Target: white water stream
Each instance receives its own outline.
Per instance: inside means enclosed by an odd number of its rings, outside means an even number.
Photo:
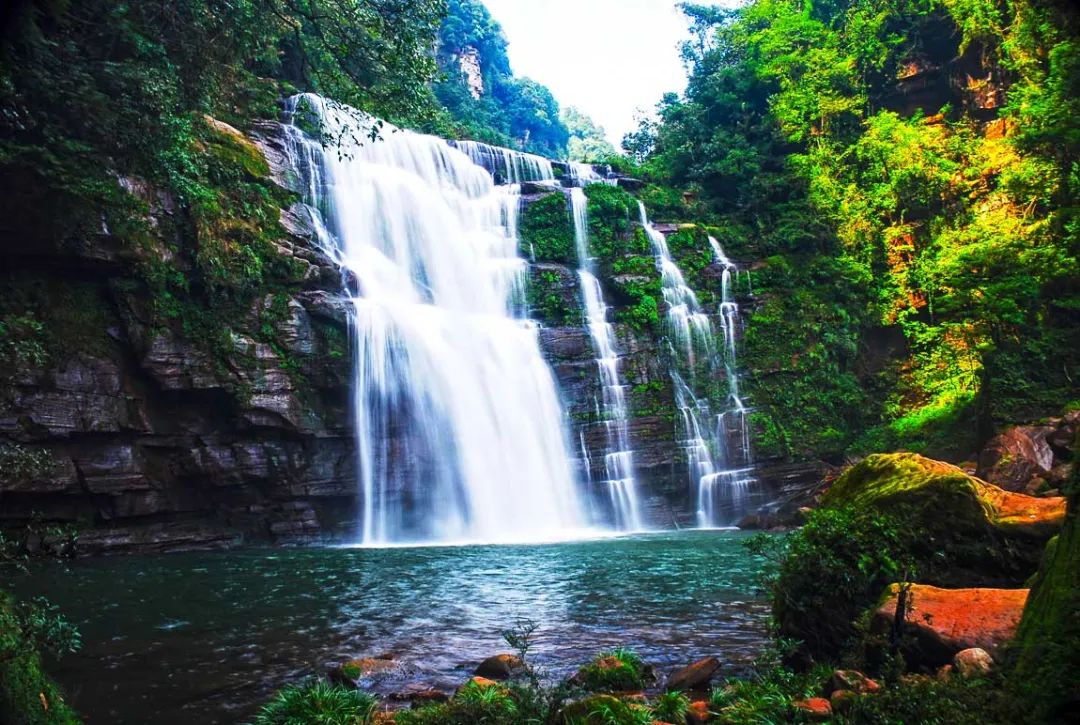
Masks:
[[[605,425],[606,449],[604,456],[605,479],[612,505],[615,528],[624,531],[639,531],[642,527],[633,468],[633,453],[630,447],[625,393],[618,367],[618,354],[613,326],[607,320],[608,310],[600,283],[593,272],[589,247],[587,205],[587,198],[582,188],[573,186],[570,190],[570,196],[575,242],[579,265],[578,274],[586,316],[586,322],[595,351],[601,386],[601,401],[597,407]]]
[[[326,150],[297,125],[289,126],[291,155],[308,193],[307,202],[319,212],[322,244],[337,257],[352,278],[353,332],[356,362],[354,387],[362,514],[357,537],[365,545],[433,541],[534,541],[579,536],[586,523],[568,455],[561,409],[551,371],[541,355],[535,325],[518,314],[526,267],[517,250],[518,191],[515,184],[499,186],[478,162],[487,154],[512,183],[552,177],[550,163],[542,158],[460,141],[455,148],[441,139],[382,125],[380,141],[365,138],[371,119],[312,94],[291,98],[289,110],[305,127],[319,123],[341,146]]]

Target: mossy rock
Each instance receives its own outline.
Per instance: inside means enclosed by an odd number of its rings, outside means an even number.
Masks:
[[[621,722],[637,722],[631,710],[631,705],[611,695],[603,694],[597,694],[570,702],[561,709],[556,717],[555,722],[559,725],[590,725],[594,723]]]
[[[953,465],[911,453],[873,454],[844,473],[822,498],[822,508],[876,509],[896,517],[912,534],[912,553],[919,565],[919,581],[944,586],[1019,586],[1036,570],[1045,542],[1061,528],[1065,512],[1064,498],[1038,498],[1008,492],[968,474]]]
[[[562,192],[554,192],[536,199],[528,201],[523,208],[519,224],[519,230],[521,242],[521,253],[537,262],[559,263],[574,266],[578,264],[573,228],[571,222],[568,200]]]
[[[1075,493],[1080,482],[1080,474],[1074,473],[1069,489],[1075,492],[1070,495],[1067,518],[1060,534],[1047,545],[1039,570],[1032,583],[1031,590],[1012,647],[1016,661],[1009,675],[1009,689],[1031,716],[1031,722],[1064,722],[1070,714],[1080,711],[1080,682],[1075,674],[1080,671],[1080,560],[1080,496]]]

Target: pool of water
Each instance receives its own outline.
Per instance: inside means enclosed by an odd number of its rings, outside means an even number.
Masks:
[[[615,645],[631,646],[662,673],[705,655],[717,655],[732,674],[745,666],[763,646],[768,609],[755,587],[761,563],[739,544],[746,534],[736,531],[695,531],[543,545],[432,547],[376,549],[256,549],[221,553],[97,559],[43,567],[14,583],[17,594],[49,596],[82,629],[83,649],[51,669],[88,723],[244,723],[271,692],[285,682],[325,671],[330,664],[355,657],[394,653],[402,669],[369,682],[371,689],[386,694],[421,685],[451,688],[463,681],[482,658],[507,649],[499,633],[522,617],[539,623],[532,658],[551,678],[568,674],[598,651]]]

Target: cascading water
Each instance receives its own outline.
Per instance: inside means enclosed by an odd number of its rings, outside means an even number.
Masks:
[[[739,511],[753,483],[752,455],[748,422],[748,410],[740,395],[736,355],[739,311],[733,296],[732,285],[738,270],[728,258],[717,240],[709,235],[708,240],[717,262],[723,267],[721,282],[721,298],[719,316],[724,345],[721,357],[728,386],[728,394],[725,408],[717,416],[714,438],[716,442],[716,471],[702,477],[699,487],[698,511],[700,526],[716,526],[720,524],[719,509],[725,505],[733,511]]]
[[[633,471],[633,454],[629,444],[628,421],[625,399],[625,387],[621,382],[618,369],[618,357],[613,326],[607,320],[608,310],[599,281],[593,273],[588,241],[587,199],[583,189],[576,187],[569,189],[576,248],[579,264],[578,274],[589,332],[595,350],[601,385],[601,400],[600,411],[604,421],[606,440],[606,451],[604,455],[605,475],[614,514],[615,529],[632,531],[642,529]]]
[[[529,181],[555,181],[552,163],[546,158],[474,141],[458,140],[449,143],[464,153],[477,165],[489,171],[493,176],[498,175],[503,183],[517,184]]]
[[[715,527],[732,521],[740,512],[752,480],[752,461],[747,423],[747,410],[740,397],[735,356],[738,308],[732,297],[731,282],[735,267],[723,253],[718,242],[710,237],[710,242],[718,263],[723,265],[720,316],[723,346],[719,352],[715,348],[712,324],[670,253],[665,236],[650,223],[644,205],[639,202],[640,221],[650,241],[661,275],[662,292],[667,308],[666,319],[675,358],[688,371],[689,381],[676,370],[671,371],[676,402],[685,436],[681,443],[686,453],[691,484],[696,495],[698,524],[702,527]],[[708,400],[695,394],[694,381],[699,365],[706,364],[713,373],[718,363],[722,364],[728,384],[728,403],[716,417],[714,426],[702,423],[713,419]],[[729,442],[738,441],[734,447]]]
[[[357,112],[308,93],[290,99],[288,131],[293,162],[316,213],[322,243],[342,264],[350,278],[355,358],[355,409],[362,504],[359,538],[365,544],[429,541],[522,541],[570,537],[583,527],[584,515],[568,456],[554,379],[540,352],[535,324],[514,314],[523,291],[525,263],[517,254],[516,222],[519,201],[517,186],[496,186],[490,173],[442,139],[382,126],[382,139],[359,144],[373,122]],[[515,178],[543,166],[504,150],[503,168]],[[317,124],[342,145],[326,153],[319,141],[301,131],[301,124]]]

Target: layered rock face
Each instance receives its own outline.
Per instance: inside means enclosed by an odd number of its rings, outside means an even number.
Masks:
[[[226,318],[159,314],[162,305],[180,304],[147,283],[148,273],[189,277],[185,262],[174,252],[168,236],[192,233],[180,228],[178,204],[140,179],[124,179],[124,187],[145,205],[146,222],[160,237],[142,246],[108,230],[62,245],[6,245],[13,297],[32,297],[43,354],[1,377],[0,438],[6,462],[0,476],[0,526],[21,531],[28,521],[74,526],[82,553],[220,548],[253,541],[285,543],[352,538],[357,517],[357,465],[350,410],[352,366],[343,275],[337,264],[318,248],[289,160],[280,125],[260,123],[246,137],[224,123],[207,120],[223,147],[243,160],[244,168],[282,194],[281,233],[273,242],[273,264],[285,270],[236,295],[243,300]],[[643,523],[654,528],[695,524],[695,493],[671,378],[670,348],[661,323],[665,314],[655,261],[638,223],[634,199],[625,197],[613,216],[610,205],[597,208],[596,265],[616,337]],[[610,504],[604,478],[604,456],[608,446],[595,350],[585,323],[564,191],[525,183],[521,226],[538,234],[529,274],[529,306],[540,325],[540,345],[556,376],[568,421],[567,440],[597,516]],[[781,464],[761,468],[761,490],[795,496],[820,480],[819,466]],[[706,310],[716,313],[721,267],[708,263],[697,280]],[[548,215],[538,223],[529,214],[534,203]],[[556,164],[564,176],[573,169]]]
[[[0,524],[18,527],[29,520],[72,524],[79,532],[79,551],[160,551],[228,546],[250,538],[289,543],[347,531],[354,519],[355,460],[348,407],[350,379],[345,312],[340,296],[341,280],[335,264],[311,245],[299,216],[285,212],[289,235],[276,242],[276,253],[289,262],[292,276],[250,296],[243,318],[227,320],[228,332],[212,329],[200,337],[180,324],[164,325],[149,312],[154,303],[136,272],[142,254],[157,257],[164,265],[177,264],[166,246],[139,249],[107,232],[71,244],[22,250],[6,247],[8,270],[20,270],[8,293],[27,296],[41,328],[21,345],[43,352],[4,376],[0,426],[7,464],[0,483]],[[126,183],[146,203],[151,226],[162,229],[174,212],[174,202],[135,180]],[[262,140],[271,161],[282,159],[272,135]],[[18,464],[29,455],[34,466]]]

